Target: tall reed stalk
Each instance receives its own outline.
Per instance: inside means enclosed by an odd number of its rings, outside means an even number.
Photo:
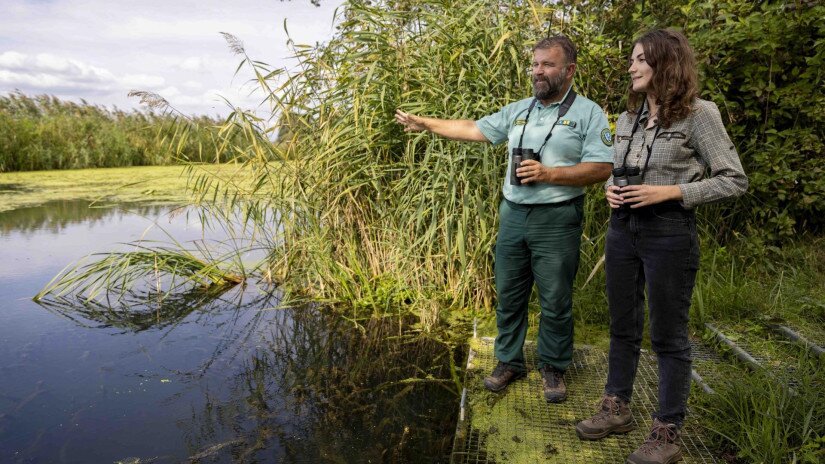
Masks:
[[[217,191],[227,195],[230,204],[256,211],[270,208],[280,212],[280,234],[269,261],[270,273],[288,288],[320,298],[347,303],[373,314],[382,314],[406,307],[419,315],[425,328],[437,320],[442,307],[490,307],[493,301],[492,262],[498,203],[506,160],[504,147],[454,142],[423,134],[407,136],[393,120],[395,109],[445,118],[478,118],[531,94],[527,68],[530,48],[550,21],[560,28],[566,27],[551,9],[531,2],[478,0],[469,3],[440,0],[374,2],[348,1],[337,19],[338,34],[329,43],[316,47],[293,45],[299,65],[294,73],[273,72],[247,57],[237,38],[230,44],[257,73],[273,107],[279,114],[289,142],[273,147],[251,117],[238,111],[230,122],[249,136],[243,157],[258,175],[253,189],[230,189],[214,179],[197,180],[204,198]],[[273,151],[283,162],[269,163]]]

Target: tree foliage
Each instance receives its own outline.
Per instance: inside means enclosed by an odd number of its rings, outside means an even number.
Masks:
[[[627,0],[603,1],[574,0],[563,3],[573,20],[570,29],[586,60],[577,79],[585,94],[614,112],[623,111],[627,69],[623,64],[635,36],[652,27],[675,27],[684,31],[696,51],[702,86],[701,96],[718,104],[750,180],[750,191],[744,200],[735,204],[731,226],[747,226],[755,239],[775,243],[808,229],[821,233],[825,224],[825,146],[822,141],[825,136],[825,68],[825,5],[815,1],[761,1],[733,0],[724,2],[656,0],[641,2]]]

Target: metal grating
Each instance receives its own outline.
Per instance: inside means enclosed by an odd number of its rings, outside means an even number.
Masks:
[[[734,326],[720,325],[719,330],[736,345],[754,359],[760,367],[764,369],[777,379],[793,389],[800,387],[799,380],[800,374],[797,363],[800,347],[782,335],[770,332],[768,328],[763,328],[758,332],[739,330]]]
[[[722,363],[722,359],[717,352],[713,350],[697,339],[691,337],[690,341],[691,351],[694,367],[698,362],[703,364],[710,363],[715,365]]]
[[[540,375],[535,369],[535,343],[525,344],[526,361],[530,370],[527,377],[512,384],[501,394],[490,393],[484,388],[482,380],[495,366],[496,361],[493,355],[493,338],[482,338],[473,340],[465,382],[467,393],[462,409],[450,462],[455,464],[468,463],[533,463],[537,462],[562,463],[612,464],[625,462],[626,458],[643,441],[649,430],[651,413],[656,407],[657,378],[655,357],[645,351],[641,356],[634,392],[632,407],[637,429],[625,435],[613,436],[597,441],[582,441],[576,435],[574,427],[576,422],[592,415],[601,396],[607,372],[607,356],[602,350],[584,346],[575,348],[573,361],[564,378],[568,386],[568,400],[561,404],[547,404],[543,398]],[[716,461],[700,438],[698,427],[689,417],[682,431],[684,463],[715,463]]]

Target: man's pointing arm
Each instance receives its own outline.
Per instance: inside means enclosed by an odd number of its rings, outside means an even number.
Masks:
[[[403,126],[405,131],[428,131],[445,138],[455,140],[466,141],[489,142],[479,129],[474,120],[455,120],[424,117],[418,116],[398,110],[396,110],[395,118],[397,122]]]

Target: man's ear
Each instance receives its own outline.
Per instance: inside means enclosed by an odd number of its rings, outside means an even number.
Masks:
[[[568,65],[568,68],[566,72],[566,77],[568,80],[572,78],[575,72],[577,66],[576,63],[572,63]]]

